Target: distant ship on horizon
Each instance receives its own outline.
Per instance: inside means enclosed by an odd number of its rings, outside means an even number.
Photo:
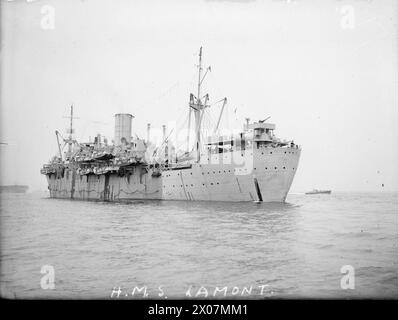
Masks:
[[[331,190],[324,190],[312,189],[314,190],[304,193],[308,195],[317,194],[331,194]]]
[[[14,184],[16,185],[0,185],[0,192],[3,193],[26,193],[29,187],[26,185],[18,185]]]
[[[275,124],[266,122],[268,118],[250,123],[250,119],[246,118],[243,128],[227,134],[220,134],[220,122],[227,99],[221,99],[222,105],[217,122],[211,129],[212,135],[206,135],[202,129],[205,111],[210,108],[209,95],[201,93],[201,85],[211,67],[208,67],[202,75],[202,47],[199,54],[197,94],[191,93],[189,98],[187,126],[188,130],[187,138],[179,151],[171,141],[164,125],[162,143],[153,150],[149,150],[154,144],[150,134],[151,124],[147,123],[147,139],[132,136],[132,123],[133,115],[127,113],[115,114],[115,133],[113,143],[98,135],[93,142],[79,143],[73,137],[73,106],[71,106],[69,137],[65,139],[56,131],[59,154],[40,170],[46,177],[51,198],[68,198],[72,199],[114,201],[145,199],[203,201],[242,201],[265,202],[284,202],[287,196],[297,169],[301,152],[301,148],[292,141],[281,140],[274,135]],[[67,152],[63,152],[60,142],[60,136],[68,148]],[[190,144],[190,128],[193,136]],[[194,121],[191,128],[191,117]]]

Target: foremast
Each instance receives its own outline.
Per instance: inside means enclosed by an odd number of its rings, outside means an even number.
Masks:
[[[78,118],[73,116],[73,103],[70,108],[70,116],[63,117],[70,119],[70,125],[68,129],[66,130],[68,135],[66,139],[62,137],[62,136],[58,130],[55,131],[57,142],[58,147],[59,155],[61,161],[66,160],[70,160],[72,156],[73,152],[73,145],[77,145],[78,144],[73,135],[74,133],[73,124],[73,120]],[[62,151],[65,147],[66,145],[68,146],[68,150],[65,154],[65,159],[63,158]],[[63,147],[61,148],[59,137],[61,137],[64,143]]]
[[[194,149],[196,153],[196,161],[199,162],[200,160],[200,154],[201,132],[201,125],[205,108],[210,107],[207,105],[209,98],[208,94],[205,94],[202,98],[201,93],[201,85],[208,71],[212,70],[210,67],[207,68],[205,73],[202,78],[202,73],[203,69],[202,64],[202,47],[200,47],[199,55],[198,74],[197,96],[191,93],[190,95],[189,108],[189,126],[190,124],[191,112],[194,111],[195,125],[195,136]],[[189,134],[190,128],[188,128],[188,146],[189,144]]]

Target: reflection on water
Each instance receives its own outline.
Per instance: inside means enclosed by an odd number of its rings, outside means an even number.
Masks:
[[[168,297],[183,298],[187,295],[203,297],[207,293],[212,297],[216,288],[226,288],[226,296],[238,296],[246,289],[244,297],[253,298],[278,297],[318,297],[322,298],[369,297],[392,297],[398,294],[397,262],[398,224],[397,216],[398,200],[397,194],[338,194],[327,196],[290,195],[286,204],[161,201],[133,201],[126,203],[91,202],[49,199],[40,194],[12,195],[1,194],[1,293],[13,297],[45,297],[110,298],[113,289],[120,287],[128,298],[142,298],[143,291],[132,294],[133,289],[145,287],[149,298]],[[355,269],[355,290],[342,290],[340,286],[341,275],[340,270],[343,265],[352,265]],[[40,285],[42,265],[52,265],[55,271],[55,290],[43,290]],[[217,292],[216,297],[223,297],[225,292]]]

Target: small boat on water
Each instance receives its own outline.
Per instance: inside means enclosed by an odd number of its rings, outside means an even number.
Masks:
[[[321,190],[315,189],[314,190],[304,193],[308,195],[319,194],[331,194],[331,190]]]

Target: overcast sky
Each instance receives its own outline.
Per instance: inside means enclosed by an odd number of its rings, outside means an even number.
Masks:
[[[1,184],[28,184],[33,189],[47,189],[45,177],[40,174],[40,167],[58,151],[54,131],[65,132],[70,103],[74,103],[76,116],[76,138],[82,141],[101,133],[113,139],[114,113],[127,112],[134,114],[133,131],[144,138],[147,121],[157,127],[182,118],[188,111],[188,98],[195,85],[198,48],[203,45],[205,64],[213,67],[205,85],[213,101],[228,97],[226,119],[232,115],[242,122],[245,116],[257,121],[271,115],[270,121],[276,124],[276,134],[283,139],[292,139],[302,146],[302,155],[292,191],[299,192],[314,188],[330,188],[336,191],[398,191],[398,5],[396,1],[335,0],[315,1],[294,0],[220,1],[154,1],[67,0],[1,1],[1,141],[9,144],[1,146]],[[220,106],[214,106],[215,115]]]

